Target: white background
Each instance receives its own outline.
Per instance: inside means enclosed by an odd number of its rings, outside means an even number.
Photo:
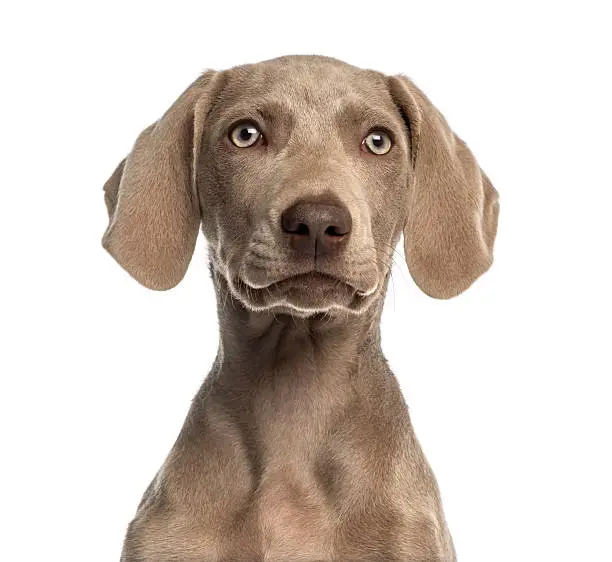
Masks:
[[[246,2],[104,2],[7,2],[0,13],[2,72],[0,119],[2,197],[0,205],[1,282],[0,425],[1,437],[0,560],[118,561],[124,531],[143,492],[174,441],[192,397],[213,361],[217,342],[216,314],[202,239],[184,282],[171,292],[155,293],[138,286],[99,246],[107,222],[101,187],[143,128],[157,119],[200,71],[291,54],[325,54],[390,73],[405,72],[433,99],[459,135],[465,138],[501,194],[501,216],[494,268],[463,295],[449,302],[430,299],[417,289],[398,258],[383,323],[384,348],[405,394],[418,435],[437,476],[460,561],[611,561],[612,440],[610,332],[611,158],[610,15],[604,13],[605,2]]]

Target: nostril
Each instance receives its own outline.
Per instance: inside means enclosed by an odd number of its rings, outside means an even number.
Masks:
[[[283,231],[289,234],[303,235],[308,236],[309,234],[309,229],[308,225],[302,222],[287,220],[283,219],[282,223],[282,227]]]
[[[346,233],[340,227],[332,225],[327,227],[324,232],[327,236],[334,237],[341,237],[345,235]]]
[[[294,208],[292,208],[282,214],[281,221],[282,230],[287,233],[305,236],[309,236],[309,227],[297,213],[296,213]]]
[[[309,229],[307,225],[303,223],[299,223],[296,229],[289,232],[300,235],[305,235],[305,236],[309,235]]]

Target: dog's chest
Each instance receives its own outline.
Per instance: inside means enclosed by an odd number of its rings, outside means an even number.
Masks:
[[[256,523],[257,542],[260,546],[262,559],[271,561],[284,560],[300,561],[329,560],[333,557],[333,533],[332,521],[325,497],[313,487],[308,487],[293,479],[277,475],[263,485],[253,506],[253,519]],[[247,541],[251,541],[253,537],[243,537]]]

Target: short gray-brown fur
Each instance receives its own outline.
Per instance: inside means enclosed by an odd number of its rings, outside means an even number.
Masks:
[[[441,114],[410,80],[360,69],[327,57],[292,56],[218,72],[209,70],[190,86],[160,120],[140,134],[133,149],[104,186],[110,220],[103,245],[132,276],[149,288],[164,290],[178,284],[187,269],[200,226],[206,238],[218,304],[220,343],[217,359],[194,401],[177,441],[144,496],[125,538],[122,562],[305,561],[455,561],[455,552],[445,521],[436,481],[414,434],[400,388],[380,349],[380,318],[394,248],[403,232],[409,272],[425,293],[447,299],[463,291],[491,265],[498,210],[497,194],[464,143],[451,131]],[[340,201],[353,217],[350,238],[342,252],[313,262],[298,255],[278,227],[282,211],[300,199]],[[255,120],[264,129],[267,145],[239,150],[227,139],[230,125],[244,119]],[[361,139],[373,128],[388,130],[395,144],[388,154],[378,157],[360,150]],[[323,286],[290,280],[294,274],[307,274],[314,268],[339,282]]]

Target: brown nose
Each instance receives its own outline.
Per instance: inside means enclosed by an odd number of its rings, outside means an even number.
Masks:
[[[314,256],[333,255],[339,252],[346,244],[351,230],[352,222],[351,215],[345,207],[334,204],[326,204],[310,202],[299,202],[283,212],[281,216],[282,231],[289,237],[292,247],[303,254]]]

